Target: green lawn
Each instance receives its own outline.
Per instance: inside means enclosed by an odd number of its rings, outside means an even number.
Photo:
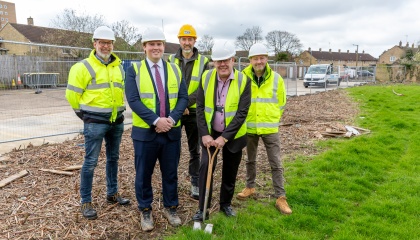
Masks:
[[[345,139],[335,139],[319,142],[319,146],[326,150],[318,156],[299,156],[296,160],[285,162],[287,183],[286,187],[288,200],[294,214],[287,216],[282,215],[273,207],[275,199],[248,200],[242,203],[242,208],[237,208],[238,218],[227,218],[220,213],[212,215],[210,222],[214,225],[212,234],[206,234],[201,231],[193,231],[191,226],[183,226],[176,235],[166,237],[169,239],[289,239],[420,239],[420,170],[419,166],[420,150],[420,85],[390,85],[386,86],[365,86],[346,89],[360,106],[361,113],[354,125],[373,131],[369,134]],[[392,90],[405,95],[401,96],[394,94]],[[242,188],[237,187],[237,192]]]

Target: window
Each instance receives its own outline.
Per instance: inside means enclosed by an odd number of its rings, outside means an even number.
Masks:
[[[4,9],[7,9],[7,5],[4,5]]]
[[[0,8],[2,8],[2,5],[0,3]]]
[[[3,11],[0,11],[0,15],[3,15]]]
[[[5,15],[8,15],[8,12],[5,12]]]
[[[391,56],[390,58],[390,62],[394,62],[396,59],[396,57],[395,56]]]
[[[1,21],[4,21],[4,18],[1,18]]]

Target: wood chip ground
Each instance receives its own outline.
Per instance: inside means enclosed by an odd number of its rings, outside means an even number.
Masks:
[[[133,145],[130,137],[131,129],[124,133],[121,147],[119,165],[119,185],[120,193],[131,200],[132,204],[128,206],[111,205],[106,202],[105,167],[105,155],[103,149],[95,173],[93,188],[93,201],[98,213],[98,220],[85,220],[80,213],[79,178],[79,170],[73,170],[73,175],[69,176],[40,170],[45,169],[61,170],[65,167],[82,164],[84,155],[83,136],[55,145],[45,144],[39,147],[22,146],[0,158],[0,180],[27,169],[29,174],[14,181],[0,189],[0,239],[159,239],[175,231],[164,218],[161,190],[161,179],[158,163],[153,178],[154,195],[153,212],[156,228],[151,232],[146,233],[141,230],[134,190],[134,180]],[[325,138],[314,133],[326,131],[325,129],[352,123],[357,114],[357,107],[347,95],[345,91],[336,90],[310,95],[289,97],[280,127],[282,154],[286,171],[285,176],[287,182],[287,163],[300,154],[311,155],[318,154],[314,142]],[[179,204],[178,212],[183,223],[192,226],[191,219],[198,207],[198,202],[189,197],[190,183],[188,172],[188,163],[189,155],[185,135],[183,135],[181,158],[179,168]],[[220,167],[223,162],[219,160],[216,168],[214,191],[211,214],[218,212],[218,200],[221,174]],[[261,140],[258,155],[258,172],[270,173],[270,169]],[[256,178],[259,192],[258,197],[265,198],[271,197],[272,190],[265,183],[271,179]],[[245,179],[245,164],[246,154],[245,149],[237,179],[243,186]],[[240,208],[241,202],[233,199],[233,208]],[[293,199],[289,199],[289,203],[293,209]]]

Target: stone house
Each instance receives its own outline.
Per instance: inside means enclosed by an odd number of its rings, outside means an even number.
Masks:
[[[412,51],[413,55],[420,51],[420,46],[416,47],[415,48],[414,43],[410,46],[408,42],[407,42],[405,46],[402,46],[402,42],[400,40],[399,45],[396,45],[389,49],[383,52],[379,57],[378,64],[399,64],[401,59],[405,57],[408,51]]]
[[[313,64],[331,64],[331,63],[335,66],[343,66],[345,65],[349,67],[367,67],[376,65],[377,59],[372,56],[364,51],[360,53],[356,51],[353,53],[348,50],[346,52],[342,52],[340,48],[337,52],[333,52],[330,48],[329,51],[323,51],[320,47],[319,51],[315,51],[310,48],[304,51],[294,60],[297,64],[305,66],[309,66]]]
[[[22,24],[7,22],[0,30],[0,39],[4,40],[9,42],[1,42],[0,45],[1,53],[9,55],[37,55],[45,53],[51,54],[51,50],[55,52],[54,54],[64,58],[78,56],[73,49],[64,47],[65,46],[85,48],[92,48],[92,33],[88,33],[51,28],[35,26],[32,18],[28,18],[28,24]],[[114,50],[126,50],[131,46],[121,38],[117,37]],[[61,48],[55,48],[52,50],[47,45],[64,46]]]

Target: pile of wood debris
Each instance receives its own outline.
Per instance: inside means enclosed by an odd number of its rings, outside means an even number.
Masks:
[[[155,221],[155,229],[148,234],[141,231],[134,190],[134,172],[133,148],[129,130],[123,135],[119,165],[119,191],[125,197],[131,199],[132,204],[128,206],[111,205],[106,202],[105,163],[104,151],[102,151],[95,173],[93,188],[93,200],[98,213],[98,220],[84,220],[80,213],[79,178],[79,168],[83,161],[83,136],[55,145],[46,144],[39,147],[25,146],[23,150],[13,151],[0,157],[0,192],[0,239],[158,239],[175,231],[167,222],[163,215],[160,172],[157,164],[153,178],[154,195],[153,214]],[[280,127],[283,160],[285,158],[286,176],[287,180],[287,162],[300,154],[310,155],[317,154],[317,150],[314,146],[314,141],[337,135],[344,136],[349,132],[338,126],[351,126],[358,112],[357,108],[344,91],[336,90],[316,94],[289,98]],[[188,172],[189,154],[184,134],[182,141],[182,154],[179,167],[179,214],[183,223],[192,225],[191,219],[198,207],[198,202],[189,197],[190,183]],[[222,161],[219,160],[216,167],[213,199],[210,216],[218,211],[218,201]],[[259,171],[270,170],[262,141],[258,153]],[[265,188],[267,179],[257,179],[260,197],[269,197],[273,189]],[[238,176],[238,183],[245,183],[245,150]],[[239,208],[242,203],[234,199],[233,204],[234,208]],[[354,130],[364,131],[364,129],[353,127]],[[293,198],[288,202],[293,206]],[[13,176],[20,173],[20,176]]]

